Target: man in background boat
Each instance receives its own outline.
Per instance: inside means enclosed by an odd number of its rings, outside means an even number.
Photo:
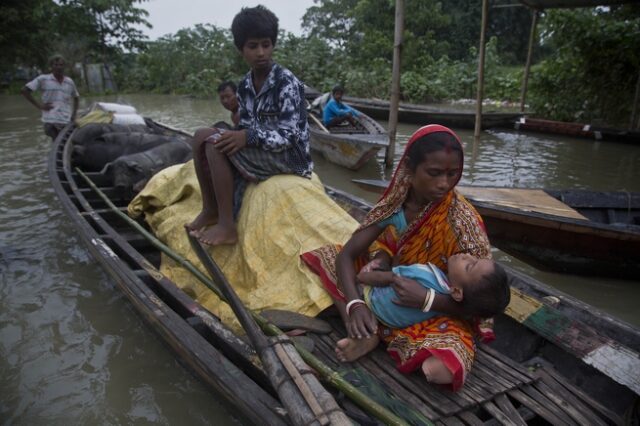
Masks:
[[[359,112],[342,102],[342,98],[344,94],[344,88],[337,84],[332,90],[332,98],[323,109],[323,124],[327,127],[337,126],[345,122],[347,122],[354,126],[356,125],[355,117],[359,116]]]
[[[236,94],[237,90],[237,86],[231,81],[226,81],[222,82],[218,87],[217,90],[219,97],[220,102],[223,106],[223,107],[231,112],[231,119],[234,127],[238,125],[240,120],[239,111],[239,106]]]
[[[42,111],[42,121],[44,124],[44,133],[48,136],[55,140],[61,130],[70,122],[74,120],[77,112],[79,99],[79,94],[75,85],[72,79],[64,75],[65,60],[61,55],[55,54],[49,60],[49,64],[51,68],[51,74],[41,74],[23,87],[22,92],[23,96],[39,110]],[[32,92],[37,91],[41,91],[41,102],[39,102],[32,96]]]

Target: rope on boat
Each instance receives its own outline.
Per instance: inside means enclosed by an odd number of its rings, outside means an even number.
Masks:
[[[407,425],[408,423],[372,399],[343,378],[342,376],[296,342],[292,342],[302,359],[316,371],[329,384],[341,392],[368,413],[388,425]],[[188,260],[177,253],[163,243],[141,225],[119,209],[79,168],[75,167],[74,171],[81,176],[89,186],[106,204],[112,211],[137,231],[155,247],[187,270],[225,302],[228,303],[222,292],[214,282],[204,274]],[[284,334],[280,329],[253,310],[248,310],[251,315],[265,333],[272,336],[276,336]]]

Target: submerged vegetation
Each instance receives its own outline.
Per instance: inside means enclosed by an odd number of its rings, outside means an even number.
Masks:
[[[22,2],[10,2],[0,7],[0,19],[7,30],[0,38],[0,71],[10,75],[17,66],[46,68],[46,54],[58,50],[74,63],[105,62],[111,63],[120,91],[170,93],[212,97],[219,82],[225,79],[238,80],[247,70],[234,46],[228,29],[202,23],[149,42],[136,27],[148,24],[140,0],[26,0]],[[530,78],[528,97],[529,108],[534,114],[553,119],[627,125],[640,72],[640,4],[629,4],[613,7],[546,11],[540,15],[537,42]],[[321,90],[327,90],[338,82],[344,84],[352,96],[388,98],[390,89],[395,1],[389,0],[316,0],[303,17],[304,35],[280,32],[275,59],[292,70],[308,84]],[[470,0],[426,1],[406,3],[401,83],[402,97],[408,102],[425,103],[475,97],[477,77],[477,55],[480,26],[480,2]],[[514,102],[519,101],[532,12],[524,7],[501,7],[490,10],[485,67],[485,97]]]

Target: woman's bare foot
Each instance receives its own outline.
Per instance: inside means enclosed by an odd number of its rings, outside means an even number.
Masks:
[[[339,361],[344,362],[350,362],[354,361],[370,352],[378,346],[379,340],[378,336],[374,335],[367,338],[359,339],[345,338],[338,341],[335,349],[336,355]]]
[[[197,238],[199,237],[203,229],[208,226],[214,225],[216,222],[216,214],[208,212],[203,210],[199,214],[191,223],[185,224],[185,228],[188,230],[189,234]]]
[[[199,234],[198,239],[203,243],[211,246],[222,245],[231,245],[236,243],[238,239],[237,229],[236,229],[235,225],[231,227],[222,226],[221,224],[217,224]]]

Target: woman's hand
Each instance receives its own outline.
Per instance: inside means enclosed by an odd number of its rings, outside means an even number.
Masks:
[[[361,303],[351,307],[350,311],[349,320],[346,326],[348,335],[351,338],[355,339],[368,338],[377,333],[378,324],[373,314],[366,305]]]
[[[425,299],[428,290],[424,287],[414,280],[397,275],[395,275],[391,283],[392,286],[398,298],[392,299],[393,303],[403,306],[421,309]]]
[[[221,152],[228,156],[232,155],[239,151],[247,145],[246,136],[246,130],[232,131],[234,130],[221,130],[219,138],[215,141],[214,146]]]

